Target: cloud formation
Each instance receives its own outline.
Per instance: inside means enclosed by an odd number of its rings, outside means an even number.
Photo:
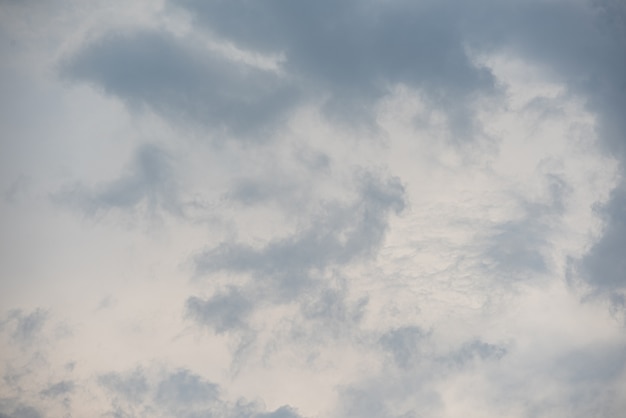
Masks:
[[[262,406],[239,398],[234,404],[222,398],[221,387],[185,369],[164,372],[161,377],[154,380],[148,377],[142,369],[137,369],[126,375],[109,374],[99,377],[100,383],[116,394],[111,399],[111,413],[115,416],[141,416],[147,414],[161,417],[187,417],[210,416],[249,418],[300,418],[299,414],[292,408],[288,406],[282,406],[272,412],[264,412]],[[115,396],[123,397],[128,403],[120,403]]]
[[[107,93],[121,98],[132,108],[146,107],[183,126],[190,122],[207,128],[215,133],[243,135],[258,140],[259,130],[268,129],[273,121],[289,110],[298,95],[298,90],[273,72],[239,64],[203,48],[201,43],[192,39],[179,39],[167,32],[154,30],[133,30],[126,33],[110,33],[95,41],[71,57],[63,67],[63,73],[70,79],[90,82],[103,89]]]
[[[128,210],[132,211],[143,204],[147,212],[153,214],[161,210],[177,215],[182,215],[182,209],[178,194],[178,190],[172,167],[171,157],[167,152],[152,144],[146,144],[139,147],[135,152],[126,172],[119,178],[92,188],[79,183],[73,186],[67,186],[52,196],[56,202],[74,207],[88,216],[95,216],[113,209]]]
[[[626,407],[626,319],[625,210],[626,7],[620,0],[402,0],[288,1],[198,0],[115,2],[55,0],[54,7],[30,2],[4,2],[0,9],[0,99],[3,151],[0,155],[0,304],[5,310],[0,319],[0,417],[95,416],[136,417],[234,417],[249,418],[465,416],[468,410],[485,417],[618,417]],[[93,221],[130,218],[148,228]]]

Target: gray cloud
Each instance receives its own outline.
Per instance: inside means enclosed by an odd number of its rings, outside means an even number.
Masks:
[[[599,118],[598,131],[607,151],[621,159],[626,168],[626,120],[623,116],[626,97],[626,5],[618,0],[568,2],[526,1],[500,2],[487,0],[478,2],[363,2],[349,1],[340,3],[323,1],[304,5],[278,0],[254,4],[235,2],[185,0],[182,5],[193,12],[199,26],[206,25],[223,36],[253,50],[285,53],[285,70],[332,92],[331,104],[342,103],[345,112],[358,113],[363,104],[382,96],[390,84],[403,83],[424,89],[433,102],[447,108],[457,132],[467,131],[472,122],[464,103],[474,92],[493,91],[493,80],[489,72],[475,65],[468,56],[466,46],[481,52],[512,50],[553,73],[575,93],[584,96],[587,107]],[[616,193],[605,209],[607,225],[605,235],[582,261],[584,276],[588,283],[602,291],[626,287],[622,254],[624,213],[621,209],[621,193]],[[539,234],[531,232],[539,227],[528,222],[506,225],[497,237],[492,256],[515,270],[529,266],[536,271],[545,270],[546,266],[540,250]]]
[[[463,28],[465,8],[455,3],[397,1],[393,3],[346,1],[341,3],[322,1],[311,4],[293,4],[279,0],[260,3],[188,1],[172,2],[173,7],[183,7],[192,13],[197,28],[253,52],[280,54],[285,58],[281,67],[282,75],[233,62],[208,51],[191,39],[178,39],[165,31],[143,30],[110,33],[83,47],[64,63],[62,73],[71,79],[91,82],[134,106],[146,105],[171,120],[198,122],[217,132],[227,130],[244,137],[253,130],[259,139],[259,129],[274,124],[294,106],[305,99],[318,99],[327,96],[326,114],[333,119],[370,124],[374,102],[390,92],[395,84],[409,85],[424,91],[432,106],[449,115],[450,128],[456,140],[470,136],[474,124],[469,104],[479,95],[496,91],[494,79],[487,69],[477,66],[466,50]]]
[[[304,318],[311,320],[320,320],[326,324],[327,329],[331,329],[334,327],[340,327],[346,323],[352,324],[357,323],[361,320],[368,301],[365,297],[358,300],[355,305],[350,305],[347,301],[347,293],[345,285],[337,289],[330,287],[324,288],[310,300],[304,302],[301,307]]]
[[[447,356],[446,361],[450,362],[458,366],[462,367],[476,360],[498,360],[505,356],[508,351],[506,347],[499,345],[487,343],[478,339],[476,339],[466,343],[458,350]]]
[[[409,326],[391,330],[384,334],[380,339],[380,343],[383,348],[391,353],[397,366],[404,369],[416,366],[420,359],[420,344],[424,339],[428,337],[428,334],[418,327],[414,326]]]
[[[453,133],[460,138],[469,134],[474,124],[468,105],[477,95],[495,91],[494,79],[489,71],[475,64],[468,50],[480,52],[511,51],[541,66],[564,82],[572,92],[585,98],[587,107],[598,117],[598,131],[606,150],[626,163],[626,121],[621,110],[626,107],[626,54],[623,46],[626,41],[626,6],[617,0],[580,1],[576,2],[534,0],[505,2],[486,0],[469,4],[455,0],[415,2],[407,1],[382,2],[349,0],[341,3],[321,1],[310,4],[295,4],[282,0],[267,1],[262,3],[184,0],[171,4],[190,11],[197,28],[255,52],[282,54],[284,77],[227,60],[164,32],[142,31],[108,34],[80,50],[64,64],[64,74],[74,79],[90,81],[133,105],[147,105],[170,118],[201,120],[214,128],[246,131],[273,121],[297,102],[298,90],[312,97],[327,94],[329,114],[361,119],[375,101],[389,92],[389,87],[400,82],[424,91],[431,105],[446,110]],[[606,235],[582,262],[584,279],[593,286],[603,290],[608,281],[623,289],[626,280],[615,272],[622,270],[620,229],[625,217],[616,209],[620,198],[615,194],[616,201],[608,203]],[[507,225],[497,238],[506,245],[493,248],[509,249],[538,271],[545,268],[545,262],[534,248],[519,248],[518,238],[528,224]],[[234,189],[232,197],[246,202],[265,199],[269,192],[256,183],[244,182]],[[114,193],[113,199],[125,197]]]
[[[286,203],[303,193],[295,182],[291,183],[279,178],[264,179],[254,178],[243,178],[237,180],[226,196],[231,200],[246,205],[254,205],[276,200],[282,203]]]
[[[254,417],[256,418],[300,418],[301,416],[292,408],[288,406],[283,406],[272,412],[259,414]]]
[[[550,259],[551,243],[550,234],[558,223],[559,216],[563,213],[567,199],[572,187],[556,175],[546,175],[547,197],[543,202],[522,201],[522,206],[525,213],[520,219],[507,222],[494,226],[488,235],[487,246],[483,254],[486,267],[500,278],[506,278],[516,280],[534,276],[538,273],[545,273],[551,270]]]
[[[579,268],[587,282],[593,286],[600,293],[612,295],[615,301],[619,301],[620,297],[626,290],[626,260],[624,251],[626,247],[626,187],[622,186],[615,190],[608,204],[599,210],[606,223],[604,234],[579,263]]]
[[[28,314],[24,314],[21,310],[13,310],[9,312],[5,318],[0,324],[0,331],[8,324],[14,324],[13,332],[11,334],[12,338],[19,343],[27,343],[32,341],[41,331],[45,323],[48,319],[49,315],[45,310],[39,308]]]
[[[0,418],[42,418],[43,416],[40,411],[35,408],[31,406],[23,405],[19,405],[13,409],[11,413],[0,412]]]
[[[341,389],[335,417],[395,417],[447,416],[451,414],[446,410],[447,400],[440,398],[445,391],[440,389],[441,382],[449,382],[466,373],[470,368],[481,369],[485,362],[498,362],[498,368],[504,367],[509,350],[502,345],[488,343],[478,338],[471,339],[449,349],[438,345],[436,333],[424,330],[415,324],[389,329],[378,338],[379,347],[386,353],[390,355],[396,367],[384,367],[378,372]],[[505,404],[504,400],[497,401],[499,407]],[[497,385],[507,381],[503,380],[493,384]]]
[[[581,1],[572,5],[568,2],[547,2],[541,1],[519,2],[513,7],[507,4],[495,5],[494,11],[505,19],[506,26],[490,25],[483,28],[485,38],[504,46],[514,47],[516,51],[551,69],[576,92],[584,95],[590,110],[600,118],[600,137],[611,151],[622,158],[626,157],[625,137],[626,123],[620,113],[626,103],[624,95],[619,93],[626,85],[626,52],[624,52],[626,7],[622,2],[610,0],[599,0],[591,2]]]
[[[83,45],[60,66],[64,78],[90,83],[134,109],[145,107],[184,130],[197,128],[261,142],[298,106],[323,98],[327,117],[367,125],[376,102],[399,83],[420,91],[428,107],[445,111],[453,138],[470,137],[476,128],[471,103],[475,99],[498,91],[491,73],[474,62],[472,53],[503,52],[540,66],[550,78],[566,84],[569,94],[583,98],[587,107],[597,118],[597,131],[607,154],[620,159],[626,168],[626,47],[626,7],[621,0],[496,0],[462,1],[360,0],[305,2],[269,0],[263,2],[182,0],[170,3],[191,12],[194,35],[178,36],[164,30],[131,30],[110,33]],[[494,409],[524,416],[617,416],[623,411],[619,382],[626,364],[623,343],[607,348],[605,341],[580,349],[539,346],[522,353],[477,337],[449,350],[434,346],[432,334],[415,325],[374,332],[374,352],[388,360],[381,374],[355,383],[340,394],[339,417],[434,417],[444,410],[437,392],[448,376],[453,386],[468,377],[488,380],[484,402]],[[385,238],[391,213],[403,211],[406,196],[400,180],[369,175],[357,181],[355,198],[326,202],[312,219],[298,218],[300,229],[283,238],[270,237],[264,246],[227,241],[198,255],[194,260],[199,276],[242,274],[241,285],[187,298],[186,311],[190,319],[219,333],[247,330],[249,318],[266,304],[297,301],[295,324],[319,325],[324,336],[343,332],[342,324],[359,325],[368,299],[350,300],[350,285],[331,286],[346,267],[375,257]],[[256,402],[227,401],[219,385],[185,368],[162,373],[156,378],[140,369],[102,375],[96,380],[111,402],[110,416],[205,416],[299,418],[298,411],[286,405],[270,412]],[[139,147],[126,172],[103,185],[77,184],[54,195],[54,199],[91,216],[117,210],[183,213],[171,155],[155,145]],[[548,204],[527,203],[519,219],[492,226],[481,246],[482,255],[498,277],[539,277],[551,271],[552,231],[563,212],[568,186],[555,179]],[[615,310],[626,313],[626,188],[623,183],[598,212],[606,223],[603,235],[575,267],[594,293],[610,299]],[[289,205],[301,184],[272,178],[261,179],[246,171],[226,197],[245,206],[273,202]],[[207,37],[257,52],[283,55],[279,71],[262,70],[203,47]],[[37,310],[31,312],[13,311],[1,325],[15,342],[32,343],[47,325],[47,312]],[[54,384],[31,391],[43,403],[76,390],[72,380],[54,380]],[[0,404],[0,416],[39,417],[42,413],[27,404]],[[546,365],[553,350],[562,350],[529,382],[516,382],[526,365]],[[520,309],[523,317],[504,332],[530,333],[534,316]],[[16,206],[26,198],[24,184],[15,181],[4,196]],[[566,331],[581,339],[611,334],[610,326],[593,317],[602,332]],[[4,375],[11,389],[21,390],[18,373]],[[558,316],[540,333],[573,320]],[[420,277],[402,288],[424,286],[431,277]],[[530,343],[551,341],[547,336],[523,335]],[[448,318],[445,304],[459,300],[442,298],[438,303]],[[327,166],[328,159],[321,158],[310,166]],[[538,111],[553,104],[534,101]]]
[[[276,0],[259,3],[185,0],[173,4],[182,5],[193,13],[199,28],[207,28],[244,47],[269,53],[282,53],[285,57],[284,69],[302,82],[331,95],[327,107],[331,116],[363,122],[363,116],[369,116],[373,102],[389,92],[389,87],[400,82],[421,89],[426,93],[434,106],[449,114],[455,135],[466,135],[472,124],[468,104],[473,94],[494,91],[493,79],[488,70],[476,66],[465,51],[459,26],[463,15],[457,11],[457,5],[429,1],[416,3],[408,1],[385,2],[349,0],[339,3],[325,0],[305,4]]]
[[[135,152],[126,172],[120,178],[92,188],[81,184],[67,187],[51,196],[56,203],[69,205],[78,209],[87,215],[91,216],[114,209],[133,210],[144,202],[149,213],[155,213],[158,209],[177,215],[183,215],[178,195],[178,188],[172,165],[171,156],[164,150],[153,144],[146,144],[139,147]]]
[[[199,408],[209,408],[219,400],[219,390],[218,386],[210,382],[205,381],[199,376],[192,373],[187,370],[178,370],[168,376],[159,383],[156,389],[155,400],[157,404],[165,406],[171,411],[173,416],[194,416],[184,414],[188,410],[193,410]],[[208,416],[214,416],[212,412]]]
[[[595,345],[575,349],[568,352],[559,359],[554,368],[558,377],[582,386],[591,382],[598,383],[619,379],[626,367],[626,352],[623,345],[607,345],[593,344]]]
[[[70,78],[90,81],[134,104],[147,104],[160,113],[207,121],[212,125],[246,130],[274,119],[295,103],[293,82],[314,96],[320,92],[331,95],[327,105],[333,115],[343,115],[350,119],[368,113],[372,103],[389,92],[389,87],[399,82],[423,90],[433,106],[444,109],[449,116],[451,129],[459,138],[471,132],[474,122],[467,104],[478,94],[495,91],[494,81],[489,71],[476,65],[468,52],[511,51],[539,65],[566,84],[572,92],[585,98],[587,107],[598,117],[598,132],[606,150],[626,164],[626,121],[624,117],[626,80],[626,5],[618,0],[578,1],[574,2],[537,0],[504,2],[490,0],[468,3],[454,0],[414,2],[405,0],[384,2],[350,0],[339,4],[328,0],[304,4],[275,0],[260,3],[186,0],[171,3],[191,12],[197,29],[206,29],[241,47],[258,52],[284,54],[283,70],[289,78],[228,62],[163,32],[138,31],[134,33],[110,34],[77,52],[63,67]],[[620,238],[625,215],[617,209],[620,199],[617,192],[606,208],[606,234],[582,262],[585,281],[601,290],[610,282],[613,287],[625,288],[626,280],[618,272],[623,270]],[[253,184],[242,184],[233,194],[241,199],[261,199],[267,192]],[[546,266],[538,253],[523,249],[523,259],[541,271]],[[518,249],[509,235],[520,236],[514,229],[527,226],[511,224],[498,238]]]
[[[242,244],[225,243],[196,257],[196,265],[199,275],[223,270],[225,271],[250,273],[261,281],[269,281],[277,285],[277,290],[284,296],[292,296],[311,284],[310,273],[322,271],[330,266],[347,264],[357,258],[372,255],[382,243],[387,227],[387,216],[390,211],[400,212],[405,206],[404,189],[397,178],[381,179],[366,174],[359,181],[359,195],[355,201],[347,205],[328,205],[326,212],[312,222],[310,227],[292,236],[271,242],[261,249]]]
[[[74,391],[75,385],[73,381],[65,380],[50,385],[39,393],[44,397],[49,397],[54,398],[59,396],[68,394]]]
[[[208,50],[192,39],[179,39],[167,32],[152,30],[135,31],[110,33],[85,46],[63,64],[62,73],[70,79],[89,82],[101,87],[107,93],[121,98],[133,108],[147,106],[171,121],[183,126],[191,122],[216,132],[232,132],[249,138],[260,139],[261,130],[267,128],[291,107],[298,94],[296,89],[274,72],[238,64]]]
[[[180,369],[161,373],[161,377],[156,379],[149,377],[140,367],[132,371],[120,374],[114,373],[105,374],[99,378],[100,384],[115,394],[121,396],[130,402],[126,404],[118,402],[116,396],[111,401],[111,415],[118,417],[144,416],[149,415],[182,418],[215,417],[254,418],[301,418],[296,410],[288,405],[284,405],[271,412],[265,412],[263,407],[256,403],[240,399],[233,403],[223,399],[221,388],[216,384],[186,369]]]
[[[388,402],[380,392],[380,388],[351,388],[345,389],[341,392],[339,412],[333,416],[339,417],[354,418],[375,418],[379,417],[390,418],[414,418],[430,415],[418,415],[414,410],[403,411],[399,413],[394,413],[393,408],[388,405]],[[424,404],[430,403],[425,399],[421,409],[428,411],[428,407]]]
[[[368,257],[374,257],[382,244],[387,228],[389,214],[403,211],[405,204],[405,190],[397,178],[378,177],[371,173],[361,173],[356,177],[357,194],[347,202],[328,202],[321,213],[316,215],[308,227],[284,238],[272,241],[259,249],[248,245],[226,242],[195,257],[197,274],[209,276],[221,271],[233,274],[244,274],[251,279],[238,286],[214,294],[208,299],[192,296],[186,302],[187,316],[202,326],[209,326],[218,333],[233,331],[252,331],[248,323],[249,316],[264,305],[297,301],[300,309],[299,326],[293,330],[298,339],[314,335],[317,343],[327,336],[337,337],[349,335],[363,317],[368,301],[366,295],[354,301],[349,299],[348,284],[337,271],[349,264]],[[242,351],[250,339],[245,339],[238,351]],[[329,283],[327,275],[332,272],[333,279]]]
[[[148,381],[142,369],[137,369],[130,372],[122,374],[111,372],[98,377],[98,384],[103,387],[116,396],[119,396],[135,405],[142,402],[150,389]]]
[[[188,316],[189,316],[200,324],[213,327],[217,333],[246,328],[245,321],[254,308],[254,303],[239,290],[235,288],[229,288],[226,293],[218,293],[206,300],[196,297],[190,297],[186,303]]]
[[[526,218],[520,221],[510,222],[498,226],[494,235],[490,237],[490,247],[487,252],[488,258],[492,261],[499,272],[505,273],[506,277],[512,276],[519,279],[521,273],[530,273],[547,272],[547,267],[545,257],[545,247],[547,243],[544,236],[544,227],[534,218]]]
[[[626,357],[623,344],[592,344],[584,346],[571,347],[560,353],[550,361],[533,371],[533,379],[560,386],[563,392],[547,399],[542,396],[535,396],[529,399],[529,385],[535,384],[525,381],[521,381],[502,376],[502,392],[498,394],[504,405],[517,402],[523,405],[524,416],[562,416],[582,418],[592,416],[617,417],[622,415],[624,400],[619,388],[623,375]]]
[[[486,19],[488,15],[498,16],[499,23],[485,25],[475,31],[477,43],[491,48],[510,49],[545,68],[569,87],[571,91],[582,96],[588,109],[597,117],[597,131],[602,144],[607,152],[621,161],[623,171],[626,166],[626,120],[622,111],[626,106],[626,57],[626,4],[618,0],[595,0],[570,3],[566,1],[488,2],[489,7],[478,8],[472,15]],[[623,269],[623,226],[626,221],[626,213],[620,209],[623,199],[623,183],[604,209],[606,223],[605,234],[581,261],[583,279],[595,289],[601,292],[626,288],[626,276],[620,273]]]

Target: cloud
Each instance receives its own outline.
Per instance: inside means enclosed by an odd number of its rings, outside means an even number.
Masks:
[[[141,403],[148,393],[149,387],[147,379],[142,369],[138,369],[122,374],[113,372],[104,374],[98,377],[98,384],[116,396],[119,396],[133,404]]]
[[[401,412],[397,414],[392,412],[380,395],[373,390],[368,390],[351,388],[343,390],[340,397],[341,401],[340,411],[333,416],[339,417],[356,418],[373,418],[377,417],[394,418],[411,418],[420,416],[411,411]]]
[[[605,221],[604,231],[600,238],[590,249],[581,260],[576,263],[577,270],[584,282],[591,286],[592,292],[603,295],[608,295],[615,309],[626,312],[623,300],[626,293],[626,261],[624,257],[624,248],[626,248],[626,188],[623,184],[613,191],[611,198],[607,204],[598,210]]]
[[[457,351],[447,356],[451,362],[461,367],[476,360],[498,360],[505,356],[508,350],[504,347],[496,344],[492,344],[476,339],[466,343]]]
[[[62,67],[63,74],[73,80],[91,82],[134,107],[145,105],[171,121],[191,121],[217,133],[230,132],[241,138],[263,138],[260,132],[280,121],[299,104],[325,101],[326,115],[335,120],[371,126],[375,101],[390,93],[394,85],[403,84],[423,91],[432,106],[447,114],[454,140],[469,138],[474,128],[471,104],[479,95],[492,94],[497,90],[493,77],[487,69],[476,64],[466,49],[462,28],[467,10],[454,2],[442,5],[438,2],[361,2],[352,0],[340,3],[324,1],[309,5],[295,5],[278,0],[257,4],[240,2],[203,2],[190,0],[170,3],[173,9],[182,7],[191,13],[196,31],[217,42],[223,42],[252,54],[270,54],[282,57],[278,71],[263,70],[209,50],[194,37],[177,37],[166,31],[141,29],[110,32],[85,45],[68,58]]]
[[[476,338],[464,343],[459,347],[448,352],[441,349],[433,349],[432,342],[433,342],[432,331],[427,332],[414,325],[410,325],[386,331],[378,340],[383,349],[392,354],[394,362],[398,368],[407,371],[421,366],[425,370],[430,368],[438,369],[441,374],[446,371],[445,365],[449,364],[461,368],[470,364],[475,360],[498,360],[505,356],[508,350],[504,346],[488,343]]]
[[[320,338],[328,332],[336,336],[346,333],[349,328],[358,324],[364,314],[368,301],[367,295],[351,301],[346,281],[338,276],[338,271],[356,261],[375,256],[383,243],[390,213],[399,213],[404,209],[406,201],[404,188],[398,178],[379,176],[369,173],[360,173],[356,179],[357,190],[354,197],[346,202],[328,202],[320,214],[314,216],[309,226],[283,238],[271,241],[259,248],[241,243],[224,242],[214,248],[199,254],[195,258],[197,273],[201,278],[222,272],[232,275],[243,275],[250,279],[238,285],[230,284],[226,290],[216,292],[208,299],[192,296],[186,300],[186,315],[200,325],[213,328],[217,334],[232,331],[251,331],[249,322],[252,315],[267,305],[297,302],[300,308],[301,320],[318,324],[321,328],[316,332]],[[329,281],[328,274],[334,277]]]
[[[301,418],[296,410],[288,405],[284,405],[271,412],[265,412],[263,406],[254,402],[249,402],[241,398],[235,402],[231,402],[225,399],[220,386],[187,369],[163,370],[155,377],[155,370],[145,370],[141,368],[137,368],[132,371],[120,374],[114,373],[107,373],[98,379],[101,385],[115,393],[121,395],[131,402],[127,404],[120,403],[116,398],[111,399],[112,414],[116,416],[136,416],[136,413],[155,416],[185,418],[200,417],[274,418]]]
[[[16,97],[21,104],[5,136],[15,139],[0,168],[2,225],[7,227],[0,266],[3,302],[36,306],[45,299],[76,325],[65,340],[39,342],[50,326],[47,310],[12,310],[1,324],[2,352],[8,351],[0,388],[14,398],[0,400],[1,416],[72,415],[283,418],[302,416],[371,417],[461,416],[469,410],[485,416],[617,416],[624,408],[624,332],[602,306],[581,303],[577,288],[552,289],[564,282],[566,257],[579,257],[572,270],[593,294],[611,301],[614,312],[626,313],[626,227],[624,179],[606,200],[610,179],[597,154],[596,133],[605,154],[626,163],[625,5],[618,0],[423,0],[267,1],[183,0],[173,2],[135,2],[130,7],[58,1],[58,12],[30,1],[19,8],[28,19],[0,18],[7,41],[0,40],[0,60],[12,76],[0,84],[8,109]],[[83,178],[58,190],[64,174],[86,152],[127,134],[167,142],[167,149],[153,142],[137,147],[124,168],[97,183],[87,166]],[[137,231],[88,231],[73,218],[57,218],[39,199],[52,191],[52,200],[90,218],[124,213],[143,218],[164,214],[169,218],[157,240],[133,235]],[[595,243],[589,238],[599,216],[605,224]],[[55,27],[45,39],[24,38],[33,26],[38,34]],[[60,80],[50,77],[50,62],[59,58]],[[183,199],[190,189],[198,193],[192,210]],[[15,136],[16,126],[30,124],[40,127]],[[68,89],[67,82],[88,84],[96,89]],[[106,309],[105,294],[115,294],[115,309]],[[139,360],[160,366],[125,369]],[[27,101],[21,86],[36,81]],[[589,208],[597,199],[607,202],[593,213]],[[245,364],[229,368],[245,350]],[[506,62],[502,79],[497,65],[489,60]],[[112,353],[109,367],[97,353]],[[540,177],[545,157],[551,174]],[[200,326],[189,333],[188,320]]]
[[[219,391],[217,385],[203,380],[197,375],[193,374],[187,370],[180,370],[171,374],[161,381],[157,387],[155,397],[155,401],[161,405],[166,405],[175,408],[182,406],[186,408],[214,403],[218,399]]]
[[[448,116],[449,128],[455,138],[471,136],[476,126],[471,105],[478,96],[497,92],[498,86],[489,70],[476,63],[475,55],[503,52],[519,55],[540,65],[549,73],[565,82],[571,93],[581,95],[598,120],[598,131],[606,150],[624,162],[626,158],[626,125],[620,112],[626,105],[622,91],[626,83],[626,56],[624,50],[626,6],[616,0],[563,2],[531,1],[498,2],[487,0],[469,4],[452,0],[444,2],[358,2],[354,0],[338,3],[326,1],[297,6],[278,0],[260,3],[187,0],[170,4],[175,9],[181,7],[190,12],[195,30],[247,52],[282,56],[278,71],[263,70],[203,47],[194,39],[183,39],[163,30],[113,31],[79,49],[63,66],[63,73],[72,79],[91,82],[134,106],[146,105],[170,120],[195,120],[218,132],[225,129],[241,136],[277,122],[298,104],[325,97],[327,114],[344,120],[359,121],[371,120],[373,105],[399,83],[420,90],[430,106],[442,110]],[[516,271],[528,267],[537,272],[547,269],[541,250],[541,237],[528,231],[542,227],[522,221],[501,226],[491,256]],[[607,204],[606,235],[582,262],[586,267],[580,271],[591,286],[617,280],[618,276],[605,270],[620,271],[620,259],[608,254],[620,252],[619,231],[624,217],[615,209],[617,202]],[[243,180],[229,193],[232,199],[248,204],[265,200],[277,193],[291,193],[250,180]],[[138,194],[112,193],[112,199],[137,200]],[[227,257],[238,249],[223,249]],[[606,249],[601,263],[597,252]],[[603,272],[593,264],[606,266]]]
[[[256,418],[300,418],[301,416],[292,408],[288,406],[283,406],[272,412],[259,414],[254,417]]]
[[[368,174],[358,180],[359,193],[356,200],[346,205],[336,204],[329,204],[321,215],[306,229],[286,238],[269,242],[266,246],[259,249],[244,244],[226,243],[198,255],[195,260],[198,274],[204,275],[220,271],[239,273],[249,273],[260,283],[272,283],[281,295],[288,297],[295,295],[311,284],[310,273],[323,271],[328,267],[347,264],[357,258],[373,255],[382,243],[387,226],[387,214],[392,211],[399,213],[405,206],[404,188],[397,178],[381,179]]]
[[[28,314],[24,314],[21,310],[16,310],[10,311],[0,325],[0,331],[9,323],[14,323],[14,328],[11,334],[12,339],[20,344],[25,343],[29,343],[33,341],[41,331],[49,316],[48,312],[40,308],[39,308]]]
[[[582,267],[588,281],[602,292],[610,292],[626,288],[626,261],[621,250],[626,248],[626,193],[622,186],[614,191],[609,203],[600,209],[600,213],[606,221],[605,231],[600,239],[590,250],[582,260]]]
[[[13,409],[11,413],[0,412],[0,418],[42,418],[43,416],[37,409],[31,406],[23,405],[19,405]]]
[[[466,51],[459,28],[463,14],[455,3],[442,5],[438,2],[427,1],[418,3],[406,1],[385,2],[349,0],[341,3],[322,1],[304,5],[277,0],[260,3],[186,0],[172,4],[181,5],[191,12],[199,29],[206,28],[244,48],[267,53],[281,53],[284,57],[283,69],[302,83],[330,96],[327,106],[328,113],[332,117],[362,123],[370,116],[374,102],[389,93],[391,87],[397,84],[405,84],[424,91],[432,104],[450,116],[454,133],[458,136],[464,135],[463,131],[471,128],[471,112],[468,106],[475,94],[494,92],[494,81],[489,71],[476,65]]]
[[[39,393],[44,397],[51,397],[53,398],[73,392],[75,388],[75,385],[73,381],[65,380],[50,385]]]
[[[486,226],[482,241],[478,263],[482,272],[492,274],[502,284],[508,284],[522,280],[551,277],[555,269],[554,263],[555,239],[562,229],[563,217],[571,205],[570,200],[574,186],[556,174],[544,174],[540,176],[543,190],[540,196],[522,197],[513,193],[508,193],[507,199],[518,204],[520,213],[505,221]]]
[[[252,311],[254,307],[254,303],[239,290],[231,287],[224,293],[218,293],[206,300],[196,297],[189,297],[186,303],[187,311],[188,316],[200,324],[213,327],[217,333],[221,333],[233,330],[246,329],[246,320],[248,316]]]
[[[51,196],[56,203],[68,205],[77,209],[89,216],[105,213],[113,209],[133,211],[143,204],[148,214],[153,214],[160,210],[176,215],[182,215],[182,209],[178,194],[178,187],[172,165],[172,157],[164,150],[153,144],[144,144],[136,150],[126,172],[119,178],[92,188],[79,183],[73,186],[68,186]]]
[[[215,133],[232,133],[254,140],[261,138],[261,130],[268,129],[287,111],[297,99],[298,91],[293,85],[274,72],[240,64],[209,50],[199,40],[178,38],[168,32],[144,29],[107,33],[100,38],[84,46],[64,62],[61,73],[69,79],[91,83],[103,89],[106,93],[120,98],[132,108],[140,108],[145,106],[178,125],[183,127],[189,123],[206,128]]]
[[[399,368],[406,368],[414,366],[416,361],[419,361],[420,357],[419,343],[429,335],[423,331],[419,327],[413,326],[408,326],[402,328],[391,330],[385,333],[380,339],[380,343],[384,349],[389,351],[393,356],[394,361]]]
[[[304,302],[301,306],[301,310],[304,318],[310,320],[320,320],[324,323],[328,330],[334,327],[340,327],[344,324],[357,324],[361,319],[368,302],[368,297],[363,297],[357,300],[355,304],[349,304],[347,300],[347,284],[342,280],[342,286],[335,288],[329,286],[320,290],[318,294],[312,295],[311,299]]]
[[[542,66],[554,77],[564,81],[571,92],[584,98],[586,107],[595,115],[597,122],[596,128],[605,151],[621,161],[622,172],[626,166],[626,121],[621,110],[626,107],[626,95],[622,94],[626,86],[626,51],[623,46],[626,40],[626,5],[622,2],[610,0],[569,2],[560,1],[502,2],[481,9],[484,17],[488,14],[499,16],[499,24],[483,25],[481,29],[475,31],[480,44],[511,51]],[[624,242],[618,238],[625,220],[624,212],[619,209],[622,199],[623,183],[614,194],[604,210],[606,223],[605,234],[581,261],[583,279],[599,292],[605,292],[608,288],[619,289],[626,287],[626,276],[619,274],[623,266],[622,257],[618,256]]]
[[[271,178],[265,181],[257,178],[243,178],[236,181],[228,193],[228,198],[236,202],[246,205],[253,205],[275,200],[286,200],[295,196],[302,192],[298,190],[298,184],[290,184],[288,181],[283,184],[279,182],[285,179]]]
[[[328,0],[305,5],[295,5],[279,0],[260,3],[187,0],[170,4],[174,9],[182,7],[190,13],[197,31],[251,53],[282,55],[279,72],[259,69],[202,47],[193,39],[179,38],[163,30],[140,30],[109,33],[78,50],[63,66],[63,73],[72,79],[92,82],[134,106],[145,105],[168,118],[204,121],[210,129],[244,133],[277,121],[305,98],[327,97],[326,107],[330,114],[348,120],[365,120],[364,115],[370,117],[374,103],[389,93],[394,85],[405,84],[421,91],[431,107],[442,109],[449,117],[449,129],[458,138],[470,135],[476,125],[470,105],[477,96],[495,92],[498,86],[489,70],[479,65],[473,54],[486,54],[503,51],[520,55],[538,64],[565,82],[570,91],[585,98],[587,107],[597,116],[600,137],[609,152],[626,162],[626,125],[620,112],[626,105],[622,87],[626,86],[626,56],[624,49],[626,7],[619,1],[609,0],[566,2],[530,1],[498,2],[486,0],[469,5],[459,1],[433,2],[359,2],[352,0],[337,4]],[[537,272],[545,268],[545,262],[533,248],[516,248],[528,225],[521,223],[507,225],[497,238],[510,249],[514,253],[521,253]],[[253,181],[243,181],[230,193],[233,199],[248,203],[266,199],[273,191]],[[620,243],[614,241],[623,219],[608,203],[607,236],[597,246],[616,252]],[[616,272],[620,269],[619,259],[605,258],[603,263]],[[587,279],[592,284],[614,279],[608,279]],[[589,266],[597,255],[591,254],[585,264]],[[586,268],[583,274],[592,274],[592,269]]]

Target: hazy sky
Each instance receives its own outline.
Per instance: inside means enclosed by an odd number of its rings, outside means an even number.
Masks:
[[[626,405],[626,4],[621,0],[92,0],[0,1],[0,418],[95,417],[381,418],[620,417]]]

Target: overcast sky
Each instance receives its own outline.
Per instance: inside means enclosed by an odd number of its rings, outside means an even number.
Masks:
[[[289,418],[620,417],[626,406],[626,4],[621,0],[132,0],[0,0],[0,417],[188,417]]]

